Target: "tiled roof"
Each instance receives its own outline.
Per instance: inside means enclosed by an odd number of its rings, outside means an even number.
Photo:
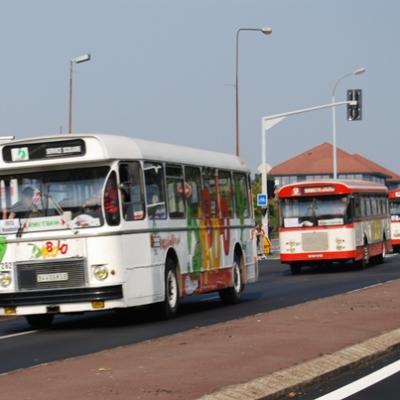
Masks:
[[[363,162],[367,165],[370,165],[371,170],[375,168],[375,169],[379,169],[382,173],[390,176],[391,177],[386,180],[393,182],[400,182],[400,175],[399,175],[392,171],[368,159],[356,153],[352,156]]]
[[[332,152],[333,146],[329,143],[323,143],[271,168],[270,174],[275,176],[298,175],[309,175],[332,174],[332,169],[333,159]],[[390,180],[400,181],[400,176],[389,170],[357,154],[353,155],[337,147],[337,159],[338,173],[354,174],[361,173],[365,173],[378,175]]]

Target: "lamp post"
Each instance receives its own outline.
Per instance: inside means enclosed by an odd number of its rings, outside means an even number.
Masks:
[[[337,179],[337,157],[336,134],[336,108],[332,106],[332,135],[333,157],[333,179]],[[332,103],[335,103],[336,99],[335,97],[338,84],[344,79],[350,76],[363,74],[367,70],[364,68],[359,68],[355,70],[340,77],[335,83],[332,92]]]
[[[235,102],[236,106],[236,120],[235,124],[236,128],[236,155],[238,156],[240,155],[239,130],[239,36],[241,32],[246,31],[255,31],[263,33],[265,35],[270,35],[272,32],[272,28],[268,27],[262,28],[239,28],[236,33],[236,68],[235,66],[236,73],[235,86],[236,98]]]
[[[72,101],[73,95],[72,97],[73,91],[73,67],[74,63],[77,64],[86,62],[90,60],[92,55],[88,54],[83,54],[79,56],[71,59],[70,61],[69,80],[69,96],[68,117],[68,133],[72,133]]]

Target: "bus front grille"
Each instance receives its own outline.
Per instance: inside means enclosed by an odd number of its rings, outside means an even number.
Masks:
[[[325,251],[329,250],[328,239],[328,233],[326,232],[305,232],[303,233],[302,234],[302,243],[303,251]]]
[[[17,277],[19,290],[42,290],[51,289],[74,288],[86,287],[85,259],[81,258],[71,258],[69,259],[64,259],[48,261],[41,261],[23,262],[17,263]]]

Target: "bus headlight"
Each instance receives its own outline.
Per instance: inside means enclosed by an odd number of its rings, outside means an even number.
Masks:
[[[4,288],[8,287],[11,284],[12,280],[11,273],[9,272],[3,272],[1,273],[0,274],[0,286]]]
[[[94,274],[97,279],[101,281],[103,281],[108,277],[109,273],[107,266],[103,265],[98,265],[100,266],[95,266],[94,270]]]

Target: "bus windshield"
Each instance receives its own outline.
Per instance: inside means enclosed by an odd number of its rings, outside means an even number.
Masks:
[[[390,213],[392,221],[400,221],[400,201],[391,201],[390,204]]]
[[[349,198],[345,196],[321,196],[319,197],[307,197],[301,198],[283,199],[281,203],[282,215],[282,227],[316,226],[339,225],[344,223],[347,214],[349,203]]]
[[[15,233],[24,224],[24,230],[32,231],[54,229],[65,229],[69,227],[82,227],[99,226],[103,224],[103,219],[101,209],[101,196],[104,182],[110,167],[94,167],[86,168],[63,170],[43,171],[31,173],[21,173],[13,175],[3,175],[0,179],[0,233]]]

